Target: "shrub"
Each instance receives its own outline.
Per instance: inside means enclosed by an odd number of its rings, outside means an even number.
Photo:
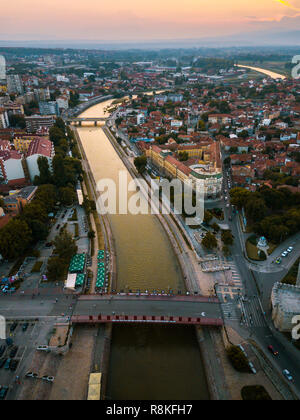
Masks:
[[[256,246],[257,246],[257,242],[258,240],[256,235],[253,235],[249,237],[248,240],[250,243]]]
[[[240,348],[236,346],[230,346],[226,351],[227,355],[233,366],[237,371],[242,372],[248,373],[252,372],[250,370],[248,361],[246,357]]]
[[[268,400],[272,400],[270,396],[267,392],[263,386],[257,385],[253,385],[255,386],[246,386],[242,388],[241,393],[242,399],[246,401],[251,401]]]
[[[264,251],[260,250],[259,253],[259,258],[261,261],[265,261],[267,258],[267,257]]]

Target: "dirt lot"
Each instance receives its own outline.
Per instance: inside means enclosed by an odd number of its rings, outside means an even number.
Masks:
[[[77,327],[75,328],[72,340],[72,347],[66,356],[63,356],[56,377],[55,382],[52,387],[48,400],[85,400],[87,395],[88,380],[93,359],[95,336],[97,333],[97,327],[84,327]]]
[[[229,387],[231,394],[233,400],[242,400],[241,394],[241,390],[244,386],[259,385],[263,386],[267,391],[273,400],[282,400],[282,397],[275,388],[263,371],[257,361],[254,365],[259,368],[256,375],[246,373],[242,373],[238,372],[233,368],[226,355],[226,352],[224,347],[224,340],[228,346],[228,343],[225,336],[223,334],[223,341],[220,337],[219,346],[219,350],[221,349],[220,353],[226,377],[227,383]],[[244,347],[243,339],[233,330],[229,328],[229,331],[233,344],[243,343]],[[251,359],[252,363],[255,361]]]
[[[47,375],[55,377],[55,381],[52,385],[44,381],[27,378],[22,381],[22,387],[18,400],[86,400],[88,381],[94,354],[94,350],[95,336],[97,332],[97,327],[77,327],[74,331],[72,341],[72,348],[65,356],[36,352],[29,370],[38,373],[39,376]]]

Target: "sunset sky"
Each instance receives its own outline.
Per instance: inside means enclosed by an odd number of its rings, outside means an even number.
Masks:
[[[288,30],[300,28],[300,0],[283,1],[279,0],[179,0],[120,0],[107,1],[99,0],[34,0],[16,0],[13,2],[3,1],[1,5],[0,28],[0,40],[134,40],[196,38],[235,34],[240,32],[260,30],[284,29]]]

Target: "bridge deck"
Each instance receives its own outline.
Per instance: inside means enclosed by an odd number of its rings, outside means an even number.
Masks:
[[[192,296],[125,296],[115,295],[107,296],[91,295],[89,296],[83,296],[79,298],[73,312],[72,321],[81,323],[109,322],[147,322],[174,323],[208,325],[223,325],[221,309],[218,299]]]
[[[90,122],[105,121],[109,118],[106,117],[70,117],[66,119],[67,121],[76,122]]]
[[[223,321],[220,319],[212,318],[196,317],[177,317],[169,316],[171,317],[161,316],[139,316],[117,315],[110,315],[88,316],[84,316],[78,315],[71,317],[71,322],[77,324],[86,324],[109,323],[146,323],[169,324],[195,325],[206,326],[213,326],[218,327],[223,325]]]

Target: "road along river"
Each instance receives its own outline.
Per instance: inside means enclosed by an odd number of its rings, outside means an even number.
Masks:
[[[108,381],[105,399],[209,399],[209,394],[203,364],[194,328],[188,327],[149,325],[119,325],[113,327],[112,342]],[[150,215],[110,215],[109,219],[114,237],[117,257],[117,266],[118,290],[166,290],[170,288],[176,291],[185,289],[180,267],[168,238],[156,216]],[[102,178],[109,178],[118,181],[119,171],[127,171],[101,127],[86,127],[84,125],[78,130],[84,150],[96,183]],[[84,112],[81,116],[90,117],[106,117],[105,110],[114,101],[108,101],[92,107]]]

